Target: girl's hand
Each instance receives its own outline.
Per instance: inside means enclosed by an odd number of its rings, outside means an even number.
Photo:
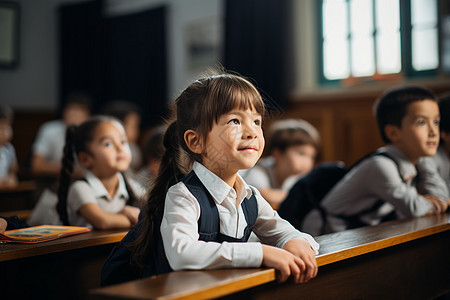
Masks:
[[[305,263],[298,257],[283,249],[263,244],[263,258],[262,265],[269,267],[273,267],[279,271],[278,282],[284,282],[292,275],[293,279],[295,283],[302,283],[301,278],[305,277],[300,275],[302,275],[306,268]]]
[[[318,268],[315,255],[315,252],[307,241],[303,239],[292,239],[285,244],[283,248],[284,249],[299,258],[304,262],[305,266],[305,270],[300,276],[300,282],[306,282],[315,277],[318,272]]]
[[[139,208],[127,205],[122,209],[121,213],[125,215],[130,221],[133,227],[134,226],[137,224],[140,211],[140,209]]]
[[[6,230],[7,226],[7,224],[6,220],[0,217],[0,233],[2,233]]]

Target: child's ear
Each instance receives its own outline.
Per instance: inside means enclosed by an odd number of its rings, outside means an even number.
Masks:
[[[387,138],[392,142],[397,142],[401,137],[400,132],[400,128],[397,126],[390,124],[389,124],[385,126],[384,131]]]
[[[86,152],[80,152],[78,156],[78,158],[80,165],[88,169],[90,169],[92,166],[93,162],[93,158]]]
[[[187,130],[184,134],[184,139],[187,146],[192,152],[196,154],[200,154],[203,152],[203,148],[202,141],[198,132],[195,131],[190,129],[191,130]]]
[[[450,132],[441,131],[440,133],[440,137],[443,141],[446,144],[450,144]]]

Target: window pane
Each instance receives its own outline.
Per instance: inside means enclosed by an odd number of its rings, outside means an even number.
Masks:
[[[350,0],[350,7],[351,23],[350,21],[351,28],[351,32],[353,36],[367,36],[373,34],[373,15],[372,0]]]
[[[412,37],[412,62],[413,68],[417,71],[435,69],[438,67],[438,32],[436,28],[431,29],[419,30],[413,30]]]
[[[328,43],[330,42],[324,41],[324,75],[328,80],[346,78],[349,76],[348,46],[347,41]]]
[[[373,40],[371,36],[369,36],[364,38],[352,40],[352,75],[357,77],[364,76],[372,76],[375,72],[374,53]]]
[[[376,26],[379,31],[389,31],[391,32],[399,30],[400,26],[400,22],[399,1],[397,0],[375,0],[376,8]]]
[[[401,59],[400,32],[395,32],[393,33],[379,34],[377,37],[377,69],[380,74],[384,74],[397,73],[401,71]]]
[[[348,34],[347,22],[348,18],[346,4],[345,0],[325,0],[323,3],[323,38],[332,38],[330,37],[341,39],[347,38]]]
[[[422,25],[428,25],[435,26],[437,23],[437,0],[411,0],[411,18],[413,26]]]

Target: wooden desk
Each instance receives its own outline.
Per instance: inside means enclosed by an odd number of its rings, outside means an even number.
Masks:
[[[125,236],[128,230],[107,230],[103,231],[94,231],[37,244],[16,244],[12,243],[0,244],[0,280],[2,287],[1,296],[7,295],[6,299],[32,299],[37,297],[44,299],[82,299],[87,297],[88,290],[99,287],[101,269],[113,246]]]
[[[317,260],[319,267],[319,275],[308,283],[297,285],[289,282],[281,284],[275,282],[275,269],[239,269],[204,271],[181,271],[93,290],[91,294],[93,299],[201,299],[222,297],[236,299],[292,299],[296,298],[313,299],[382,299],[386,298],[419,299],[432,298],[450,291],[450,214],[439,215],[384,223],[377,226],[362,228],[316,237],[321,246]]]
[[[32,209],[34,205],[34,194],[36,187],[36,183],[33,181],[19,181],[18,185],[14,187],[10,188],[0,188],[0,212],[4,212],[8,211],[17,210]]]

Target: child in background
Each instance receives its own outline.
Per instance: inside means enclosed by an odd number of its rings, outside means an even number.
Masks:
[[[128,139],[129,145],[131,150],[132,158],[130,165],[131,170],[135,172],[139,170],[142,166],[142,153],[140,148],[137,142],[139,138],[140,132],[140,123],[141,119],[140,112],[140,108],[136,105],[130,102],[126,101],[118,100],[114,100],[105,105],[105,106],[102,110],[102,114],[112,116],[118,119],[122,122],[126,132]]]
[[[41,126],[32,147],[31,168],[34,175],[57,176],[61,169],[61,161],[63,154],[63,150],[65,138],[66,128],[72,125],[77,125],[85,121],[90,116],[90,101],[87,95],[80,93],[74,93],[69,96],[68,100],[63,109],[62,113],[63,119],[51,121],[46,123]],[[80,176],[82,176],[81,170],[77,170]],[[50,183],[49,187],[53,189]]]
[[[222,74],[199,79],[187,87],[176,100],[176,120],[171,123],[164,136],[165,151],[158,176],[138,225],[113,250],[102,271],[102,285],[184,269],[208,269],[267,266],[276,268],[280,272],[279,280],[283,281],[292,275],[294,282],[305,282],[317,275],[316,255],[319,246],[310,235],[299,232],[277,214],[255,188],[248,186],[238,174],[239,170],[253,167],[263,152],[264,142],[261,124],[265,109],[261,96],[250,82],[236,75]],[[263,243],[247,241],[252,230]]]
[[[166,127],[164,126],[158,126],[151,131],[146,141],[144,149],[144,163],[142,168],[137,173],[135,177],[138,182],[149,191],[152,187],[155,179],[157,177],[161,162],[165,149],[163,144],[163,140]]]
[[[239,172],[247,183],[256,187],[264,198],[276,209],[286,197],[289,190],[296,181],[301,177],[305,175],[313,169],[317,155],[319,151],[320,140],[320,136],[317,130],[308,122],[300,119],[288,119],[276,121],[272,124],[269,130],[268,141],[268,157],[260,159],[253,168]]]
[[[13,135],[12,125],[13,119],[13,111],[10,107],[6,106],[0,106],[0,188],[7,187],[12,187],[16,186],[18,182],[17,179],[18,165],[14,146],[10,142]]]
[[[445,211],[447,207],[448,192],[445,184],[439,177],[437,172],[426,174],[435,185],[431,186],[421,185],[425,174],[421,174],[416,168],[419,157],[435,155],[439,142],[439,108],[434,95],[429,91],[420,87],[398,87],[387,91],[379,98],[375,105],[375,113],[381,136],[387,146],[377,150],[386,155],[374,155],[360,162],[347,173],[345,177],[335,185],[322,201],[321,205],[326,212],[327,218],[328,231],[338,231],[366,225],[375,225],[383,221],[396,218],[424,216],[431,213],[436,214]],[[322,223],[319,212],[315,209],[306,216],[302,229],[314,235],[319,234]]]
[[[448,190],[450,191],[450,94],[440,98],[438,103],[440,112],[441,119],[440,126],[440,145],[435,156],[429,157],[424,158],[420,160],[419,167],[424,172],[433,172],[433,170],[437,170],[442,179],[446,182]],[[431,185],[436,184],[431,181],[427,181],[426,184]]]
[[[71,126],[67,129],[63,160],[63,167],[61,171],[58,195],[57,211],[64,225],[85,226],[98,229],[129,228],[136,224],[140,210],[134,206],[138,200],[135,193],[136,186],[130,181],[126,181],[122,173],[128,169],[131,159],[131,154],[124,129],[120,122],[113,117],[98,116],[90,119],[78,126]],[[71,177],[74,164],[74,151],[81,166],[88,170],[84,179],[75,181],[71,185]]]

